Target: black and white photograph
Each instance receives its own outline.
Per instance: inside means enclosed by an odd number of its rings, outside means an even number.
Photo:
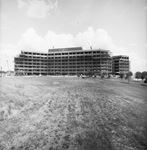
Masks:
[[[147,150],[147,0],[0,0],[0,150]]]

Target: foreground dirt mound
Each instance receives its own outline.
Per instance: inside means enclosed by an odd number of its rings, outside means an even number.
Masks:
[[[37,77],[25,78],[18,77],[16,78],[2,78],[2,85],[0,99],[0,150],[36,150],[66,150],[64,149],[73,150],[99,150],[97,149],[106,150],[145,150],[147,147],[147,123],[146,119],[147,115],[147,102],[145,97],[146,93],[146,87],[141,86],[134,83],[128,84],[120,83],[119,81],[94,79],[66,78]]]

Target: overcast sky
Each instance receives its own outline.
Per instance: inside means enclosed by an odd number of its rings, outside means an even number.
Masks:
[[[134,72],[147,70],[147,56],[146,25],[147,11],[146,0],[0,0],[0,66],[2,66],[4,70],[8,70],[7,63],[7,59],[8,61],[10,70],[14,70],[14,56],[18,55],[21,50],[33,51],[42,52],[47,52],[48,49],[53,47],[62,47],[81,46],[85,49],[87,49],[91,46],[95,49],[101,48],[104,49],[109,49],[113,55],[119,54],[128,55],[131,61],[131,70]]]

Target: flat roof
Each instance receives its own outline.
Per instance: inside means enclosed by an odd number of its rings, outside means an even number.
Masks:
[[[64,48],[50,49],[49,48],[48,53],[63,53],[67,52],[65,53],[70,52],[87,52],[100,51],[104,51],[108,52],[110,50],[98,49],[91,49],[85,50],[87,49],[82,49],[82,47],[74,47],[70,48]]]
[[[24,50],[26,51],[22,50],[21,49],[21,53],[31,53],[44,54],[48,54],[46,52],[42,52],[30,51]]]
[[[114,55],[116,56],[111,56],[114,57],[130,57],[126,55]]]
[[[104,52],[108,52],[109,53],[110,52],[111,54],[110,50],[98,49],[91,49],[85,50],[87,49],[82,49],[82,47],[72,47],[68,48],[64,48],[50,49],[48,50],[52,50],[47,52],[49,53],[42,52],[33,51],[21,50],[21,53],[18,55],[24,55],[25,53],[27,54],[31,54],[35,55],[33,54],[42,55],[48,55],[50,53],[51,54],[58,53],[62,53],[60,54],[65,53],[70,53],[74,52],[72,53],[77,52],[92,52],[97,51],[101,52],[99,51]],[[18,57],[17,55],[16,57]]]
[[[69,47],[67,48],[58,48],[48,49],[48,52],[52,52],[65,51],[69,51],[82,50],[82,47]]]

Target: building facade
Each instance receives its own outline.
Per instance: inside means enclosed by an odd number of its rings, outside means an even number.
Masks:
[[[30,75],[81,75],[79,74],[88,75],[100,75],[104,72],[108,74],[112,74],[112,60],[110,51],[106,50],[99,49],[93,50],[92,49],[88,50],[83,50],[82,47],[73,47],[71,48],[66,48],[50,49],[49,48],[48,53],[41,53],[33,52],[21,51],[20,55],[14,58],[15,66],[15,72],[17,76],[17,74]]]
[[[95,74],[100,74],[103,72],[111,73],[112,71],[112,66],[110,52],[106,50],[82,50],[82,47],[77,47],[73,48],[55,49],[49,49],[48,54],[48,75],[78,75],[82,74],[86,75]]]
[[[14,65],[15,70],[15,74],[18,75],[22,74],[23,75],[82,75],[80,74],[87,75],[101,75],[102,73],[109,74],[114,74],[116,75],[122,73],[127,73],[129,70],[129,57],[127,56],[122,55],[116,56],[111,57],[111,54],[109,50],[96,49],[84,50],[80,47],[73,47],[69,48],[59,48],[49,49],[47,53],[30,52],[26,51],[21,51],[21,52],[18,56],[14,58],[15,66]]]
[[[119,75],[121,73],[125,74],[129,72],[130,68],[130,66],[129,57],[124,55],[119,55],[117,56],[113,56],[112,59],[112,74]]]
[[[47,75],[47,53],[41,53],[33,52],[21,51],[21,52],[18,56],[14,58],[14,64],[15,62],[14,70],[16,75],[37,75],[41,74],[43,75]]]

